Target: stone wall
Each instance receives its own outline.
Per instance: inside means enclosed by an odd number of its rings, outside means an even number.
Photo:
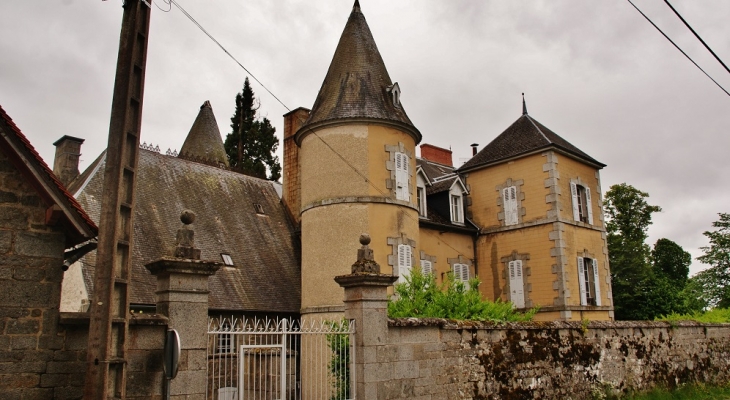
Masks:
[[[365,362],[363,379],[376,385],[377,399],[411,398],[424,399],[520,399],[533,398],[590,399],[597,393],[643,390],[659,385],[673,387],[682,383],[697,382],[721,383],[730,381],[730,325],[711,325],[686,322],[673,326],[667,323],[649,322],[592,322],[584,325],[578,322],[530,323],[497,325],[468,323],[453,323],[443,320],[398,319],[389,321],[386,335],[373,351],[365,350]]]

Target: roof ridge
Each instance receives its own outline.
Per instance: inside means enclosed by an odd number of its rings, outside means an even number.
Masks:
[[[524,114],[525,118],[526,117],[548,143],[549,144],[554,144],[537,125],[533,120],[528,114]]]

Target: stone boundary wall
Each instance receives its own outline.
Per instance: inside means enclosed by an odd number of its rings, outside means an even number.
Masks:
[[[364,358],[364,381],[377,382],[377,399],[407,398],[412,399],[590,399],[599,393],[643,390],[659,385],[672,387],[689,382],[721,383],[730,381],[730,324],[703,324],[687,322],[672,325],[660,322],[571,322],[491,324],[462,322],[458,323],[437,319],[388,319],[387,335],[373,351],[365,351]]]

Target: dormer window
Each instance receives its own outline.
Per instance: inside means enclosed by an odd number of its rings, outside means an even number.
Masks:
[[[396,107],[400,107],[400,95],[401,91],[397,82],[390,87],[388,89],[392,97],[393,105]]]
[[[224,252],[221,256],[223,261],[226,266],[233,266],[234,264],[230,255],[228,254],[224,254]]]
[[[263,206],[260,204],[255,203],[254,206],[255,210],[257,214],[263,215],[265,214],[264,211]]]
[[[451,221],[455,223],[464,223],[463,208],[463,199],[461,195],[452,194],[450,195],[451,213]]]

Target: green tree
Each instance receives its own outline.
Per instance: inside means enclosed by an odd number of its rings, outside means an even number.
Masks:
[[[697,259],[701,262],[711,266],[693,277],[703,289],[709,306],[714,307],[726,308],[730,307],[730,214],[726,213],[719,213],[720,219],[712,224],[716,230],[712,231],[707,231],[703,233],[710,241],[710,246],[700,247],[704,254]]]
[[[651,253],[655,273],[663,275],[680,290],[684,288],[688,280],[689,268],[692,258],[690,253],[685,251],[680,245],[666,238],[662,238],[656,242]]]
[[[611,186],[605,197],[605,205],[607,236],[612,283],[615,318],[620,320],[633,319],[640,320],[655,319],[650,304],[655,304],[654,295],[665,291],[659,289],[665,287],[661,282],[654,282],[650,261],[650,248],[645,242],[648,236],[647,231],[651,223],[652,214],[661,211],[660,207],[648,204],[646,200],[650,195],[625,183]]]
[[[278,158],[275,154],[279,144],[278,139],[275,134],[275,129],[267,118],[257,119],[258,104],[247,77],[241,92],[236,95],[235,101],[236,105],[234,114],[231,118],[231,131],[226,137],[224,145],[230,165],[246,173],[264,178],[268,169],[268,180],[278,180],[281,175],[281,168]]]

